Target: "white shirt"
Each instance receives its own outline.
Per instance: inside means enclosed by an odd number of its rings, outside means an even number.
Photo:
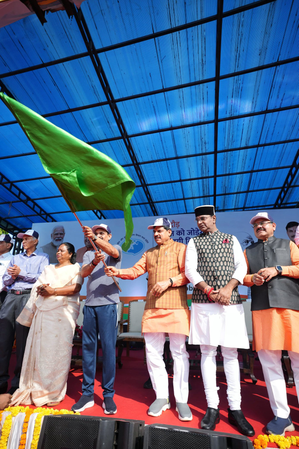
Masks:
[[[0,255],[0,292],[4,289],[5,291],[4,285],[2,279],[5,272],[11,259],[14,256],[9,252],[7,253],[2,254],[4,255]]]
[[[197,263],[198,257],[196,247],[192,238],[190,240],[187,246],[185,265],[185,273],[187,277],[194,286],[203,281],[205,281],[202,277],[197,270]],[[241,285],[244,278],[247,273],[247,266],[245,258],[240,244],[236,237],[232,235],[233,239],[233,244],[234,264],[235,270],[231,278],[237,279]]]

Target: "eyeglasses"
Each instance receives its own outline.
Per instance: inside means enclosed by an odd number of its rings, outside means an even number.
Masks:
[[[270,221],[263,221],[265,222],[261,222],[253,224],[252,227],[255,228],[259,226],[263,226],[274,222]]]

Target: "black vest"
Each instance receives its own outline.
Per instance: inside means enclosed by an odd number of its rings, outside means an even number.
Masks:
[[[277,275],[268,282],[264,282],[262,286],[251,286],[252,304],[251,310],[262,310],[272,308],[283,308],[299,310],[299,280],[285,276]],[[257,273],[261,269],[267,267],[275,267],[276,265],[287,266],[291,266],[292,264],[290,253],[290,241],[285,239],[280,239],[272,236],[265,243],[261,240],[246,248],[246,252],[251,274]]]
[[[208,285],[212,286],[215,290],[224,287],[230,281],[235,270],[234,262],[233,243],[233,235],[222,233],[217,230],[216,232],[212,233],[201,234],[193,239],[197,253],[197,270]],[[192,302],[199,303],[208,303],[210,302],[207,297],[201,290],[194,288],[192,296]],[[238,292],[237,286],[232,293],[230,304],[238,304],[242,302]]]

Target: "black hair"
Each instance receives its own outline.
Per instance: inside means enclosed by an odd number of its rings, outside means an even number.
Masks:
[[[59,246],[64,245],[65,245],[69,254],[72,254],[70,261],[73,264],[77,263],[76,262],[76,254],[74,245],[68,242],[64,242]]]
[[[172,234],[172,229],[171,228],[167,226],[163,226],[163,227],[166,231],[170,230],[171,232],[171,236]]]
[[[299,224],[299,223],[295,221],[292,221],[288,223],[287,222],[286,229],[287,230],[292,227],[298,226]]]

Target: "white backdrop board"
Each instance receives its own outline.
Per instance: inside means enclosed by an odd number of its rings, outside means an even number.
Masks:
[[[227,212],[217,213],[217,226],[220,231],[235,235],[241,243],[243,249],[255,240],[254,232],[249,222],[252,217],[257,213],[262,211],[247,211],[243,212]],[[122,268],[132,267],[141,257],[144,251],[154,246],[153,231],[146,228],[153,223],[156,217],[140,217],[133,219],[134,227],[132,238],[133,243],[127,252],[123,251]],[[33,224],[32,228],[40,233],[39,244],[40,247],[50,242],[52,230],[56,226],[64,226],[65,230],[65,236],[64,240],[73,244],[77,250],[84,245],[84,240],[83,233],[80,226],[75,220],[71,222],[41,223]],[[167,218],[171,221],[173,230],[173,239],[181,242],[187,244],[190,239],[196,235],[199,231],[197,227],[194,214],[187,214],[185,215],[168,215]],[[277,225],[275,235],[280,238],[288,238],[285,227],[289,221],[299,221],[299,209],[285,209],[281,210],[268,211]],[[119,280],[122,291],[121,296],[132,297],[143,297],[146,295],[147,283],[147,274],[133,281],[125,280]],[[103,220],[104,223],[109,225],[112,231],[112,238],[110,242],[121,246],[124,241],[125,235],[124,219],[114,219],[112,220]],[[101,222],[98,220],[84,221],[82,225],[92,226]],[[240,293],[247,294],[247,287],[240,287]],[[192,293],[192,288],[190,284],[188,287],[188,293]],[[80,294],[86,295],[84,286]]]

